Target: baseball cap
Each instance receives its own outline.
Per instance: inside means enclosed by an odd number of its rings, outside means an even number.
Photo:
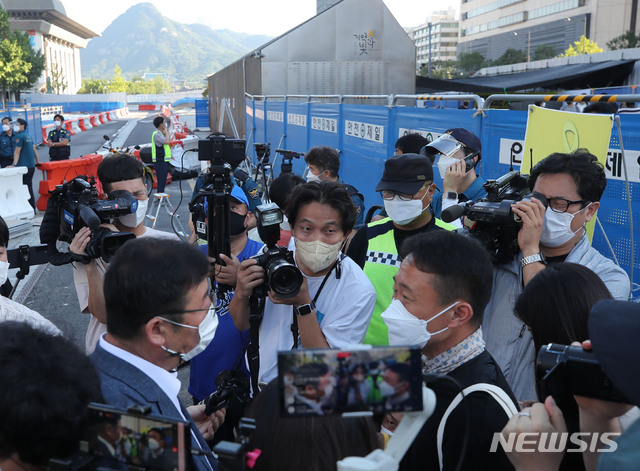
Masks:
[[[432,155],[440,153],[445,155],[450,156],[462,147],[464,147],[474,152],[481,152],[481,141],[475,134],[463,128],[453,128],[448,130],[441,136],[425,146],[420,153],[424,155]]]
[[[385,163],[385,167],[382,178],[376,187],[375,191],[391,190],[399,193],[412,194],[417,193],[425,183],[433,181],[433,172],[431,162],[424,155],[409,153],[391,156]]]
[[[249,210],[249,204],[248,199],[243,190],[237,185],[233,185],[230,195],[233,198],[246,205]],[[204,200],[204,205],[205,211],[208,211],[208,200],[206,197]]]
[[[588,324],[589,334],[595,356],[606,374],[616,387],[633,404],[640,405],[640,363],[636,360],[640,351],[638,340],[640,336],[640,303],[612,300],[602,300],[593,307],[590,314]]]

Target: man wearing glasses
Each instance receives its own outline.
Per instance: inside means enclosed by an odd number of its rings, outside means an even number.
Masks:
[[[599,201],[606,187],[606,179],[604,169],[595,156],[582,148],[570,154],[554,153],[537,164],[531,171],[529,183],[531,190],[545,196],[549,202],[548,209],[538,200],[520,201],[512,206],[513,212],[521,217],[523,225],[518,235],[519,255],[511,262],[494,268],[494,281],[492,297],[485,311],[483,326],[487,348],[498,362],[518,400],[536,399],[533,363],[536,354],[531,336],[522,322],[513,315],[513,307],[516,299],[526,284],[549,264],[567,262],[580,264],[590,269],[602,279],[615,299],[628,300],[630,289],[629,278],[626,272],[591,246],[584,226],[594,217],[600,205]]]
[[[95,350],[90,357],[99,374],[102,393],[106,403],[123,410],[135,405],[150,405],[151,414],[189,422],[192,449],[201,449],[201,454],[193,454],[190,469],[201,471],[216,471],[217,463],[204,439],[210,439],[224,419],[224,409],[206,417],[203,405],[185,408],[178,397],[180,385],[176,370],[205,349],[215,335],[218,319],[214,308],[215,300],[209,277],[209,263],[207,258],[196,246],[166,239],[144,238],[129,241],[119,248],[106,271],[104,282],[104,297],[106,309],[107,333],[101,336]],[[146,267],[142,273],[139,267]]]
[[[386,162],[382,178],[375,189],[381,194],[388,217],[369,224],[357,233],[352,240],[347,253],[365,272],[376,290],[377,297],[373,315],[368,328],[364,343],[374,345],[388,345],[388,330],[380,314],[391,304],[393,293],[393,279],[399,268],[401,260],[398,254],[402,244],[408,237],[425,232],[444,229],[453,230],[454,226],[443,222],[433,216],[430,206],[433,198],[435,187],[431,162],[427,157],[411,153],[391,156]]]

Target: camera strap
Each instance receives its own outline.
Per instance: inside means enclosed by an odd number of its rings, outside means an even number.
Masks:
[[[318,298],[323,288],[330,276],[334,269],[336,270],[336,278],[340,280],[341,274],[341,264],[342,260],[346,257],[344,254],[340,254],[340,256],[329,271],[325,276],[313,299],[313,303],[316,304]],[[293,338],[293,348],[294,350],[298,348],[298,343],[299,333],[297,317],[295,310],[292,305],[292,319],[291,330]]]
[[[262,320],[265,304],[265,298],[261,298],[251,295],[250,300],[250,309],[249,320],[250,324],[249,343],[247,347],[247,355],[253,395],[255,398],[259,392],[258,383],[258,375],[260,367],[259,352],[259,328]]]

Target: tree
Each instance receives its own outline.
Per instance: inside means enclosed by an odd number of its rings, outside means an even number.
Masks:
[[[625,49],[630,48],[634,48],[640,46],[640,35],[636,35],[631,31],[626,31],[624,34],[614,38],[607,43],[607,47],[611,50]]]
[[[82,82],[82,88],[78,92],[78,94],[101,94],[106,92],[107,88],[107,81],[102,79],[84,79]]]
[[[114,69],[114,74],[108,84],[108,92],[126,92],[127,86],[126,82],[122,76],[122,70],[117,64]]]
[[[560,57],[565,57],[602,52],[604,51],[593,41],[589,40],[586,36],[582,35],[578,41],[576,41],[565,50],[563,54],[560,55]]]
[[[64,92],[67,87],[67,82],[61,67],[56,63],[52,63],[50,73],[50,84],[52,93],[56,94],[60,94]]]
[[[31,68],[31,64],[24,60],[24,53],[21,47],[14,41],[7,39],[0,40],[0,90],[4,91],[15,90],[19,89],[19,85],[26,82],[28,78],[28,74]]]
[[[540,60],[549,59],[555,57],[556,51],[554,47],[550,45],[546,44],[542,44],[536,47],[532,59],[533,61]]]
[[[477,52],[472,52],[470,53],[460,53],[458,57],[457,64],[457,69],[461,72],[463,76],[471,76],[483,66],[485,62],[485,57],[481,53]]]
[[[491,64],[495,66],[507,65],[516,63],[527,62],[527,55],[525,51],[510,48],[505,51],[506,52]]]

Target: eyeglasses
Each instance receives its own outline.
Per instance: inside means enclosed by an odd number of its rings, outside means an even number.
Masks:
[[[547,198],[550,207],[552,211],[559,213],[564,213],[568,210],[571,205],[577,204],[581,204],[584,210],[584,206],[591,201],[586,200],[577,200],[573,201],[558,197]]]
[[[392,190],[380,190],[381,197],[385,200],[392,200],[396,195],[402,201],[410,201],[414,199],[414,196],[421,192],[424,188],[429,186],[432,183],[430,182],[422,186],[417,192],[413,194],[409,194],[397,192]]]

